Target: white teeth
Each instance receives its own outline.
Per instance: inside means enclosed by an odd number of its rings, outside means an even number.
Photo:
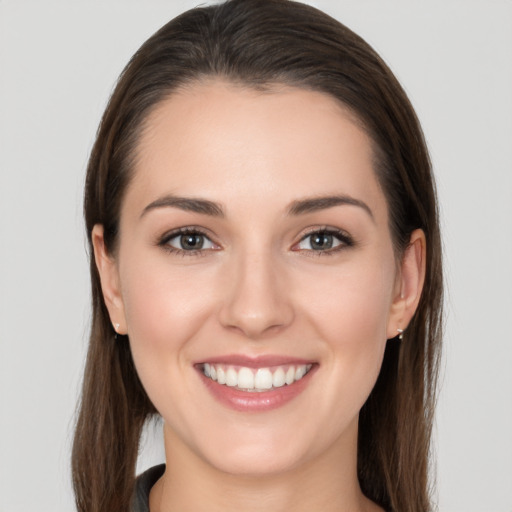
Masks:
[[[226,384],[226,375],[224,369],[221,367],[217,367],[217,382],[220,384]]]
[[[202,366],[204,375],[221,384],[231,387],[235,387],[240,390],[260,392],[289,385],[303,378],[311,368],[312,364],[304,365],[293,365],[282,367],[253,369],[246,367],[240,367],[237,369],[231,366],[219,364],[219,365],[206,363]]]
[[[237,371],[233,368],[228,368],[228,369],[225,375],[226,375],[226,385],[232,387],[236,387],[238,384],[238,376]]]
[[[255,388],[267,390],[272,388],[272,374],[269,368],[262,368],[257,370],[255,377]]]
[[[281,387],[285,385],[286,379],[284,370],[282,368],[278,368],[274,373],[272,376],[272,383],[273,387]]]
[[[303,366],[298,366],[295,373],[295,380],[299,380],[304,376],[306,372],[306,368]]]
[[[238,387],[244,389],[254,389],[255,385],[255,378],[253,372],[248,368],[243,367],[239,370],[238,375]]]

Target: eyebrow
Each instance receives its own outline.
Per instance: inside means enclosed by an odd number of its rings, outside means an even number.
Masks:
[[[177,208],[186,211],[222,218],[225,216],[224,211],[221,205],[212,201],[204,199],[180,197],[170,194],[162,197],[152,202],[145,207],[141,214],[141,218],[150,211],[155,209],[169,207]],[[288,209],[288,215],[296,216],[314,212],[338,206],[347,205],[360,207],[374,220],[373,212],[365,202],[346,195],[336,195],[334,196],[325,196],[309,198],[293,201]]]
[[[364,202],[358,199],[345,195],[337,195],[333,196],[325,196],[309,198],[293,201],[288,210],[288,215],[298,215],[310,213],[337,206],[346,205],[354,206],[362,208],[371,218],[371,219],[375,221],[373,213],[369,206]]]
[[[141,214],[141,218],[150,211],[158,208],[171,207],[183,210],[216,217],[224,217],[224,212],[221,205],[212,201],[198,198],[188,198],[171,195],[167,195],[152,202],[145,207]]]

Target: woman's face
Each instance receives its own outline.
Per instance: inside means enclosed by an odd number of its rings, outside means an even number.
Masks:
[[[392,248],[385,197],[373,172],[370,139],[335,100],[321,93],[284,87],[265,93],[213,80],[175,93],[152,112],[139,142],[134,177],[126,193],[121,212],[119,246],[114,259],[102,267],[102,280],[113,323],[120,323],[119,331],[128,334],[138,374],[152,402],[163,417],[168,445],[216,468],[232,473],[255,474],[284,471],[329,456],[349,453],[355,458],[358,414],[379,375],[386,339],[395,336],[401,320],[401,273]],[[101,249],[101,231],[95,232],[96,247]]]

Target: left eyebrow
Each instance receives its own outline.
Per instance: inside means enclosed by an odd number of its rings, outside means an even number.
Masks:
[[[355,206],[363,209],[370,217],[374,221],[374,216],[372,211],[366,203],[358,199],[345,195],[337,195],[333,196],[325,196],[309,198],[293,201],[288,209],[288,215],[300,215],[314,212],[338,206],[345,205]]]

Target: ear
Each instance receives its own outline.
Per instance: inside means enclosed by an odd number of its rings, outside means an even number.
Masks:
[[[424,232],[420,229],[416,229],[411,235],[409,244],[405,250],[403,256],[395,285],[393,302],[391,307],[387,330],[387,339],[393,338],[399,334],[399,329],[405,331],[417,308],[421,295],[425,279],[426,263],[426,241]]]
[[[104,240],[104,230],[102,225],[97,224],[93,227],[92,234],[92,241],[95,261],[100,277],[103,296],[114,330],[119,334],[127,334],[124,306],[120,289],[118,268],[115,259],[108,252]]]

